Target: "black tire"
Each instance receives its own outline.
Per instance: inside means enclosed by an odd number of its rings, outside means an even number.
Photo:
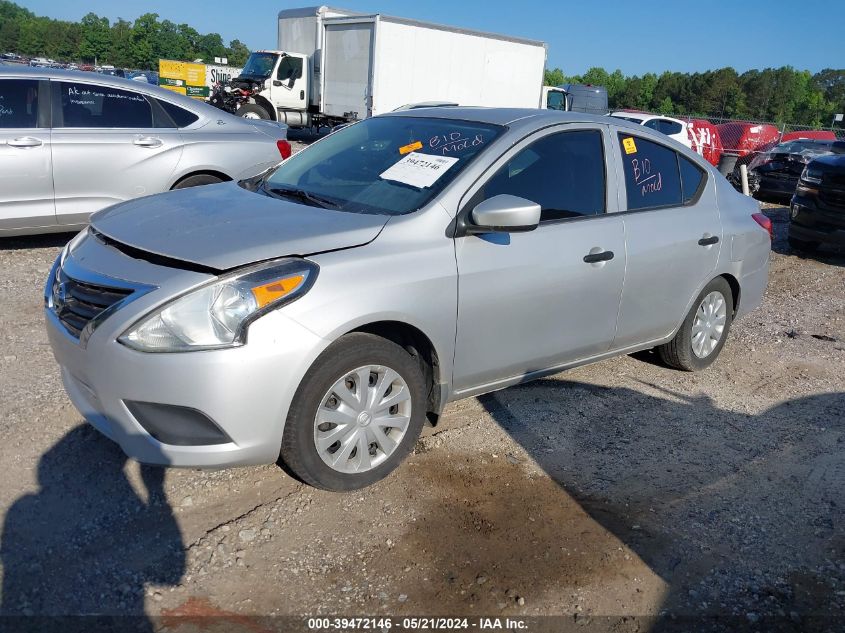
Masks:
[[[792,251],[809,253],[815,251],[819,248],[820,244],[819,242],[803,240],[789,236],[788,239],[788,243]]]
[[[703,370],[715,361],[722,349],[727,339],[732,321],[734,305],[731,287],[723,277],[717,277],[708,284],[697,297],[679,330],[671,341],[656,348],[661,360],[670,367],[685,371],[696,371]],[[696,313],[705,297],[714,291],[719,292],[724,298],[726,305],[726,320],[721,337],[714,349],[704,358],[697,356],[693,350],[692,343],[692,328]]]
[[[236,110],[236,115],[245,118],[250,114],[255,115],[253,118],[257,118],[265,120],[271,119],[270,115],[264,107],[256,104],[245,104]]]
[[[208,174],[196,174],[198,175],[189,176],[180,181],[173,186],[174,190],[219,183],[224,181],[222,179],[216,176]]]
[[[386,339],[367,333],[353,333],[340,338],[320,355],[306,374],[298,388],[289,411],[283,435],[280,458],[289,471],[306,483],[318,488],[333,491],[348,491],[366,487],[384,478],[398,466],[413,449],[422,429],[426,414],[426,384],[420,361],[398,345]],[[407,384],[411,398],[411,414],[406,432],[393,452],[380,465],[361,473],[344,473],[336,470],[324,462],[317,451],[314,438],[316,414],[324,398],[337,380],[356,369],[368,365],[383,365],[396,371]]]

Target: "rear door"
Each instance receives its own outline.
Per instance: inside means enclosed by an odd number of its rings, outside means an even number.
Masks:
[[[362,119],[370,116],[372,107],[371,83],[374,54],[373,48],[375,23],[371,21],[359,22],[326,23],[323,54],[323,75],[324,79],[323,100],[323,111],[332,116]]]
[[[60,81],[52,80],[53,120],[52,135],[56,213],[59,224],[77,224],[87,222],[91,213],[118,202],[168,190],[182,151],[182,137],[158,105],[141,93],[127,89],[79,81]]]
[[[654,140],[621,131],[617,135],[615,152],[621,163],[627,208],[624,214],[627,256],[627,269],[620,310],[618,330],[613,347],[618,349],[659,339],[671,334],[683,319],[691,302],[702,286],[713,277],[721,246],[722,230],[714,189],[705,171],[680,153]]]
[[[0,78],[0,231],[7,229],[46,227],[56,225],[52,173],[52,161],[50,143],[48,82],[34,79],[10,78]]]

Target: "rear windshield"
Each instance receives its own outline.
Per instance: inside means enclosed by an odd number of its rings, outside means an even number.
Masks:
[[[263,188],[268,194],[313,199],[317,197],[330,207],[349,212],[396,215],[409,213],[422,207],[447,185],[505,129],[500,126],[452,119],[388,116],[368,119],[333,133],[313,146],[289,158],[264,180]]]

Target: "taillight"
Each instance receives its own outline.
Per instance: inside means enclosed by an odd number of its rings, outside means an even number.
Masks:
[[[286,159],[290,157],[292,153],[292,148],[290,144],[287,140],[278,140],[276,144],[279,151],[283,159]]]
[[[774,240],[773,239],[773,226],[771,220],[765,214],[761,213],[755,213],[751,216],[759,225],[769,233],[770,239]]]

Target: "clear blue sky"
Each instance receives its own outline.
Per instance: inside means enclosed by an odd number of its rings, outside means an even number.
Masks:
[[[845,67],[845,39],[841,15],[843,0],[762,1],[711,0],[663,2],[638,2],[615,0],[522,0],[518,1],[466,0],[338,0],[330,5],[362,12],[376,12],[541,40],[548,43],[548,68],[560,67],[566,74],[580,74],[592,66],[622,70],[626,75],[667,70],[690,72],[730,66],[740,70],[788,65],[815,72],[826,67]],[[249,0],[232,1],[208,0],[84,0],[73,2],[54,0],[15,0],[37,14],[62,19],[77,20],[90,11],[114,20],[119,17],[132,20],[144,12],[157,12],[161,19],[188,23],[201,32],[219,32],[227,43],[236,37],[253,49],[276,46],[276,13],[283,8],[310,6],[309,1]]]

